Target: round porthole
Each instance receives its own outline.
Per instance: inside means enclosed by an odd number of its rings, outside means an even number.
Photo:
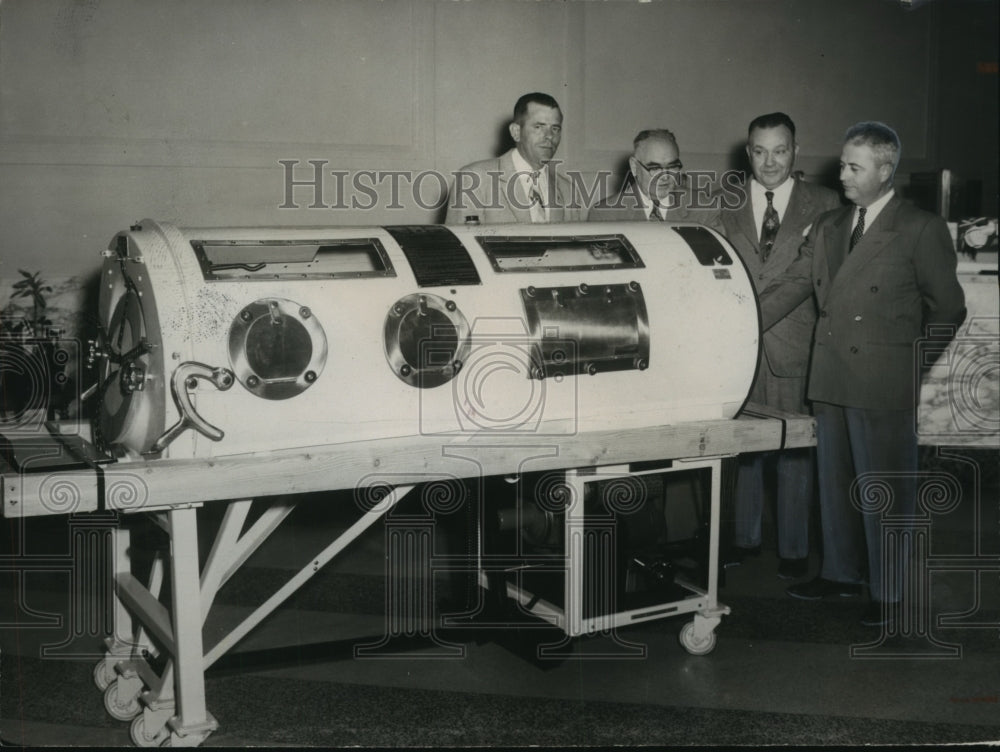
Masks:
[[[286,299],[270,298],[258,300],[245,307],[231,324],[229,335],[229,351],[232,368],[237,378],[246,389],[263,398],[275,400],[286,399],[301,393],[317,380],[325,364],[327,356],[327,342],[323,328],[308,308]]]
[[[400,299],[390,309],[386,317],[384,332],[384,347],[387,360],[395,375],[409,385],[424,388],[436,387],[451,380],[460,369],[469,350],[470,328],[464,316],[453,302],[431,294],[413,294]]]

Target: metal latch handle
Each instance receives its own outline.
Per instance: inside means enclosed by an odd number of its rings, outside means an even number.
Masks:
[[[180,414],[178,422],[164,432],[146,453],[157,454],[161,452],[175,439],[187,429],[192,428],[213,441],[220,441],[225,435],[223,431],[210,423],[200,416],[191,400],[189,391],[195,389],[199,380],[210,381],[219,391],[227,391],[235,381],[234,373],[227,368],[213,367],[195,361],[186,361],[176,367],[171,377],[171,392],[176,406]]]

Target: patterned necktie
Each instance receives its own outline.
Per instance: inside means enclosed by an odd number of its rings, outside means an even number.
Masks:
[[[546,223],[546,219],[544,207],[538,183],[539,172],[530,172],[530,183],[529,198],[531,202],[529,208],[531,218],[533,223]]]
[[[766,191],[765,196],[767,200],[767,206],[764,213],[760,239],[760,250],[762,261],[766,261],[772,249],[778,231],[780,226],[780,222],[778,214],[772,203],[774,194],[772,191]]]
[[[858,212],[858,220],[851,235],[849,247],[849,252],[853,250],[853,249],[864,233],[866,208],[862,207],[859,207]]]

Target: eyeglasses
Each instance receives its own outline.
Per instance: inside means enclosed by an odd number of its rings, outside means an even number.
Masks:
[[[666,165],[662,165],[657,163],[646,164],[640,162],[641,166],[648,172],[654,175],[663,172],[679,172],[683,170],[683,165],[680,160],[676,160]]]

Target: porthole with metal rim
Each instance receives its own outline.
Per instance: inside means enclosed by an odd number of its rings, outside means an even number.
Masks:
[[[279,298],[265,298],[256,301],[243,308],[231,324],[229,334],[229,352],[232,369],[240,383],[249,391],[264,399],[277,400],[290,398],[308,389],[319,377],[326,363],[328,347],[324,330],[309,308],[290,300]]]
[[[454,302],[431,294],[411,294],[400,299],[389,308],[384,325],[384,347],[388,364],[398,378],[410,385],[422,388],[432,388],[448,382],[459,372],[470,349],[470,328],[465,317]]]

